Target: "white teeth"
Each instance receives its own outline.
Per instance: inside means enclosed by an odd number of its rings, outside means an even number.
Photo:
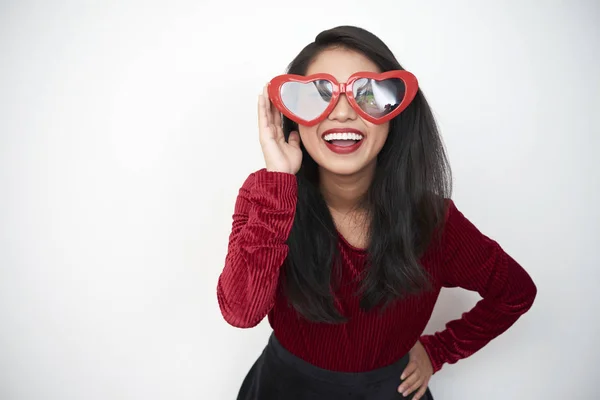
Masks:
[[[340,140],[354,140],[358,141],[363,139],[363,137],[361,134],[346,132],[342,133],[332,133],[328,134],[323,137],[325,141]]]

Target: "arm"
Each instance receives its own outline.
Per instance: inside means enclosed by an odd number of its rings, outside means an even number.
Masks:
[[[225,320],[233,326],[244,328],[256,326],[268,313],[274,305],[280,269],[288,253],[287,239],[293,223],[297,198],[297,185],[295,175],[286,173],[270,172],[263,169],[250,175],[241,188],[236,201],[232,226],[224,268],[218,280],[217,289],[217,297],[220,309]]]
[[[477,292],[483,297],[471,310],[463,314],[462,318],[449,322],[444,331],[422,336],[420,341],[424,346],[430,358],[435,372],[441,369],[444,363],[454,363],[475,353],[514,324],[520,316],[529,310],[537,293],[537,288],[527,272],[493,240],[481,233],[456,207],[452,200],[449,200],[447,218],[442,240],[444,262],[443,269],[444,287],[460,287]]]

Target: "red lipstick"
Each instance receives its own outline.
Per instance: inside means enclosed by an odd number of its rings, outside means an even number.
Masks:
[[[333,152],[339,154],[349,154],[357,150],[361,145],[364,140],[364,135],[360,130],[349,128],[335,128],[327,130],[322,134],[322,138],[329,134],[336,133],[354,133],[360,135],[363,139],[357,141],[353,144],[349,144],[341,145],[338,143],[344,142],[348,142],[348,140],[334,140],[331,142],[324,140],[328,148]]]

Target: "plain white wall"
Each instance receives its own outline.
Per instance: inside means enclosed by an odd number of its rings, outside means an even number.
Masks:
[[[475,355],[437,373],[431,383],[436,399],[589,399],[598,394],[595,365],[600,354],[599,277],[600,132],[597,120],[600,104],[600,6],[597,1],[417,1],[267,2],[137,1],[98,2],[0,2],[0,397],[4,400],[233,399],[246,372],[261,351],[270,330],[266,321],[253,330],[241,330],[228,326],[221,317],[216,300],[216,281],[223,265],[235,197],[246,175],[263,166],[256,130],[256,98],[264,83],[284,69],[298,51],[320,31],[340,24],[356,24],[371,30],[389,44],[403,65],[417,75],[439,121],[455,175],[455,200],[466,215],[524,265],[539,287],[535,307],[509,331]],[[478,296],[458,289],[443,292],[427,331],[435,331],[473,305]]]

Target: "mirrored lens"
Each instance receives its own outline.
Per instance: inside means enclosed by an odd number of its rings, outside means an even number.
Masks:
[[[310,121],[320,116],[325,110],[331,101],[332,89],[332,83],[326,80],[319,80],[306,83],[296,82],[287,82],[282,85],[280,91],[281,100],[286,107],[295,115],[304,120]]]
[[[392,78],[380,81],[367,78],[360,78],[353,83],[353,94],[356,101],[360,108],[368,114],[376,118],[380,118],[390,113],[398,107],[405,95],[405,83],[400,79],[396,78]]]

